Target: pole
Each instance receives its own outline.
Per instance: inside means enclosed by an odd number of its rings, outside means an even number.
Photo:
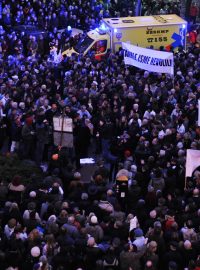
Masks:
[[[187,177],[185,177],[185,179],[184,190],[186,190],[187,186]]]
[[[173,85],[173,89],[175,89],[174,78],[174,74],[173,77],[172,81]]]
[[[62,118],[61,131],[60,143],[59,148],[63,147],[62,146],[63,135],[64,121],[65,117],[64,112],[64,108],[63,110]]]

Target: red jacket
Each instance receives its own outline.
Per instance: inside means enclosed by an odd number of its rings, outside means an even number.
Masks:
[[[197,33],[196,31],[191,31],[189,34],[189,41],[194,44],[196,43]]]

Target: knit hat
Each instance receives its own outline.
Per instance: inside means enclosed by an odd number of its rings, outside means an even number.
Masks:
[[[86,193],[82,193],[81,196],[82,201],[83,200],[87,200],[88,198],[88,194]]]
[[[132,166],[131,164],[131,172],[137,172],[137,166],[133,164]]]
[[[48,219],[49,222],[54,223],[56,222],[57,218],[55,215],[51,215]]]
[[[134,231],[134,233],[135,237],[139,237],[143,236],[143,232],[142,229],[138,228]]]
[[[36,197],[36,192],[35,191],[31,191],[29,194],[29,197],[34,198]]]
[[[161,157],[165,156],[166,152],[165,150],[160,150],[160,157]]]
[[[90,220],[92,224],[97,224],[98,222],[98,220],[96,216],[94,215],[93,215]]]
[[[182,142],[178,142],[177,147],[177,148],[182,149],[183,147],[183,143]]]
[[[36,246],[31,249],[31,253],[32,257],[39,257],[40,255],[40,251],[39,247]]]

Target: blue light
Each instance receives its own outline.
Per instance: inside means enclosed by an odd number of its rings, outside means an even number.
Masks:
[[[117,29],[115,27],[114,32],[115,33],[117,33]]]
[[[182,28],[185,29],[186,27],[186,25],[184,24],[182,24]]]
[[[73,30],[72,29],[71,26],[68,26],[67,29],[69,31]]]
[[[100,26],[100,28],[102,31],[106,31],[107,29],[106,30],[106,26],[103,22]]]

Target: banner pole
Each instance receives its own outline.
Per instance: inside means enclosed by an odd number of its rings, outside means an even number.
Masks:
[[[184,191],[187,187],[187,177],[185,177],[185,178]]]

